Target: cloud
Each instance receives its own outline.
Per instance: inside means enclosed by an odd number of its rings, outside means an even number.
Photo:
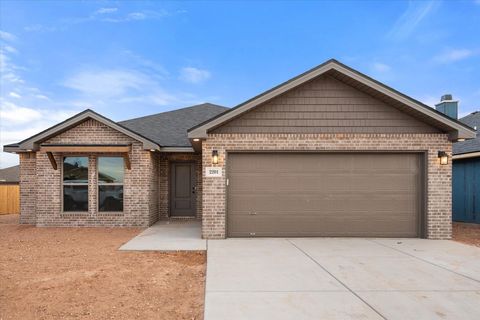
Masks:
[[[388,65],[383,63],[377,62],[373,64],[373,70],[379,73],[383,73],[387,72],[391,70],[391,67]]]
[[[147,76],[139,72],[132,70],[86,70],[78,73],[67,79],[64,83],[66,87],[77,90],[86,95],[105,97],[112,97],[124,95],[131,89],[138,90],[150,85],[151,81]]]
[[[14,47],[7,45],[6,45],[1,48],[7,52],[12,53],[17,53],[17,51]]]
[[[47,26],[40,24],[33,24],[35,25],[31,25],[24,27],[24,31],[29,32],[52,32],[56,30],[56,28],[52,26]]]
[[[193,67],[185,67],[180,70],[180,79],[186,82],[195,84],[203,82],[209,79],[211,76],[210,72],[208,70],[204,70]]]
[[[50,100],[48,97],[42,94],[37,94],[33,96],[35,97],[35,98],[43,100]]]
[[[24,81],[19,74],[18,71],[26,69],[21,67],[20,67],[13,63],[8,53],[12,53],[0,50],[0,80],[3,86],[4,86],[6,82],[11,83],[24,83]]]
[[[165,77],[169,75],[169,73],[163,65],[145,58],[129,50],[124,50],[121,54],[129,61],[133,64],[135,68],[145,70],[149,72],[157,78],[161,78]]]
[[[433,10],[437,5],[435,1],[428,1],[422,2],[409,2],[407,8],[401,16],[397,20],[388,34],[388,37],[399,40],[405,39],[409,37],[421,23]]]
[[[434,61],[440,63],[448,63],[466,59],[479,53],[472,50],[466,49],[450,49],[438,55],[433,58]]]
[[[147,10],[143,10],[145,11],[131,12],[124,15],[118,15],[114,17],[109,16],[109,17],[98,17],[94,18],[99,21],[105,22],[118,23],[134,21],[138,21],[150,19],[159,19],[171,15],[165,10],[157,11]]]
[[[0,30],[0,39],[6,41],[14,41],[16,40],[16,36],[10,33],[3,31]]]
[[[22,106],[2,98],[0,101],[0,147],[3,151],[3,145],[19,142],[52,126],[59,122],[64,120],[79,112],[79,109],[59,109],[55,108],[43,109]],[[2,168],[18,164],[18,156],[1,152],[0,155],[0,168]]]
[[[41,113],[38,111],[30,108],[22,107],[10,102],[6,101],[3,98],[0,102],[0,118],[4,121],[6,120],[9,125],[24,124],[41,118]]]
[[[0,50],[0,79],[1,85],[0,110],[0,150],[3,150],[3,145],[17,142],[29,137],[61,121],[78,112],[80,109],[75,106],[65,108],[68,103],[63,104],[63,101],[56,102],[50,101],[46,95],[39,89],[30,85],[22,78],[22,72],[26,70],[23,66],[15,64],[12,54],[17,53],[10,50]],[[0,168],[18,164],[18,156],[11,154],[0,152]]]
[[[118,8],[112,7],[108,8],[101,8],[95,11],[94,14],[106,14],[113,13],[118,11]]]
[[[172,12],[165,10],[148,10],[134,11],[126,13],[121,13],[119,9],[115,7],[103,7],[94,11],[87,16],[80,16],[64,18],[58,21],[54,21],[51,25],[35,24],[24,27],[25,32],[51,32],[67,28],[72,25],[73,25],[98,21],[98,22],[113,23],[123,23],[148,20],[155,20],[170,16],[187,13],[185,11],[179,10]]]
[[[86,70],[78,72],[65,80],[63,85],[77,91],[80,95],[80,100],[88,105],[103,106],[113,105],[122,106],[140,105],[143,106],[163,106],[190,102],[191,100],[188,95],[181,93],[170,93],[162,87],[158,79],[148,73],[129,69],[99,69],[95,70]]]

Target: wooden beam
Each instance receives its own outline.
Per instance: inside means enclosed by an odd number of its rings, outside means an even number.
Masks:
[[[51,145],[49,146],[41,146],[39,151],[46,152],[76,152],[85,153],[92,152],[115,153],[122,153],[129,152],[130,148],[129,146],[123,146],[125,145],[119,146],[80,146],[70,145],[66,146],[62,145],[55,146]]]
[[[47,155],[54,170],[57,170],[57,164],[55,159],[52,153],[53,152],[47,152]]]
[[[131,162],[129,157],[129,153],[128,152],[123,155],[124,159],[124,163],[126,168],[129,170],[131,169]]]

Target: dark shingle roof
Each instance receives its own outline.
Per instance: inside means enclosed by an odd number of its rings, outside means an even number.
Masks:
[[[460,119],[459,120],[463,123],[473,128],[476,127],[477,137],[474,139],[453,143],[453,155],[475,152],[480,152],[480,111],[476,111]]]
[[[3,182],[19,182],[19,165],[15,166],[9,167],[8,168],[0,169],[0,183]]]
[[[202,104],[143,117],[117,122],[121,125],[156,142],[163,147],[192,147],[187,137],[187,130],[229,109],[222,106],[207,103]]]

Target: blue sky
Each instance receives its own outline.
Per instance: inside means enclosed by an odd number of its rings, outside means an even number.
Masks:
[[[432,1],[410,2],[395,1],[283,2],[242,2],[72,1],[4,1],[0,2],[1,83],[0,140],[2,145],[22,140],[86,108],[91,108],[114,120],[122,120],[204,102],[233,106],[330,58],[334,58],[431,106],[445,93],[451,93],[460,100],[460,115],[480,109],[480,0],[436,2]],[[17,155],[0,153],[0,168],[17,164]]]

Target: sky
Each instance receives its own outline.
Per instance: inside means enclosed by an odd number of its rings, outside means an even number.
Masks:
[[[0,145],[14,143],[29,137],[89,107],[115,121],[152,114],[205,102],[232,107],[329,59],[334,58],[432,107],[447,92],[460,100],[460,117],[480,108],[480,0],[460,1],[304,1],[161,2],[157,1],[12,1],[1,0],[0,6]],[[1,152],[0,168],[18,164],[18,156]]]

